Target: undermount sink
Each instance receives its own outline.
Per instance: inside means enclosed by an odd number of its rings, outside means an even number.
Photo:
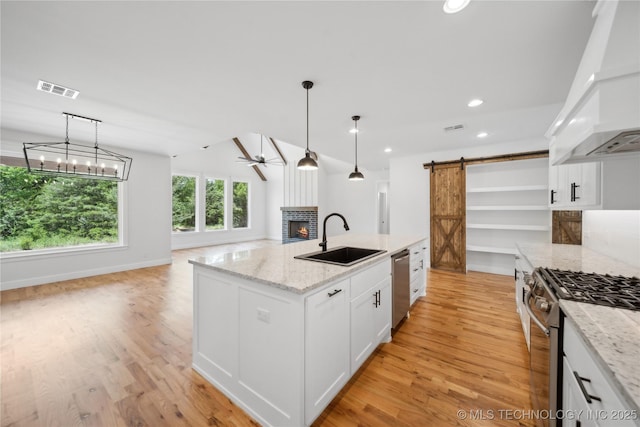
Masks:
[[[370,249],[344,246],[325,251],[320,251],[296,256],[293,258],[345,266],[350,266],[385,252],[387,250]]]

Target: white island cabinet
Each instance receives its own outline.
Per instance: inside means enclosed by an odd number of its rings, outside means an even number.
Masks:
[[[308,426],[316,419],[380,343],[391,339],[391,263],[390,256],[416,243],[416,239],[403,239],[377,235],[333,238],[329,248],[345,245],[386,250],[381,254],[350,267],[293,259],[297,255],[316,250],[317,241],[258,249],[190,260],[194,267],[193,368],[218,389],[263,425],[278,426]]]

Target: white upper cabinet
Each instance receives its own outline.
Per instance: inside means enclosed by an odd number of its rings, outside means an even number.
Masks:
[[[562,165],[549,167],[549,207],[553,210],[593,210],[597,209],[616,210],[640,210],[640,156],[631,156],[627,158],[617,159],[612,158],[597,162]]]
[[[550,151],[551,165],[581,162],[591,162],[615,156],[640,156],[640,136],[630,136],[614,146],[606,143],[623,132],[634,131],[640,134],[640,53],[640,26],[637,21],[640,14],[640,2],[635,1],[599,0],[594,10],[594,26],[565,104],[545,135],[551,140]],[[625,151],[633,146],[639,147],[632,151]],[[610,150],[600,150],[610,146]]]
[[[602,207],[601,200],[601,162],[594,162],[592,163],[576,164],[557,166],[551,166],[549,172],[549,184],[550,188],[549,207],[554,210],[570,210],[599,209]]]

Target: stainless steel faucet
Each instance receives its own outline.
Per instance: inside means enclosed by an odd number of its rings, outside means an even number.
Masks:
[[[343,215],[342,215],[338,213],[332,213],[328,215],[324,218],[323,225],[323,233],[322,242],[318,245],[322,247],[323,252],[327,250],[326,226],[327,221],[330,217],[334,216],[338,216],[343,220],[344,226],[345,231],[349,231],[349,227],[347,222]]]

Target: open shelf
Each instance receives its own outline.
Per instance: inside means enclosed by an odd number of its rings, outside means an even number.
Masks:
[[[548,190],[547,185],[523,185],[521,186],[506,186],[490,187],[486,187],[468,188],[466,193],[476,193],[499,192],[509,192],[532,191],[544,191]]]
[[[551,217],[548,205],[548,158],[533,159],[475,165],[467,166],[466,213],[466,233],[467,269],[502,274],[513,274],[516,243],[521,242],[541,243],[550,242],[551,232]]]
[[[513,248],[497,247],[486,246],[474,245],[467,245],[466,247],[467,251],[478,252],[484,252],[489,253],[500,254],[515,255],[516,251],[515,245]]]
[[[534,231],[549,231],[550,227],[547,225],[527,225],[521,224],[517,225],[503,224],[488,224],[468,223],[465,228],[478,229],[508,230]]]
[[[506,211],[515,211],[538,210],[550,210],[546,205],[486,205],[488,206],[480,205],[475,205],[473,206],[467,206],[466,209],[467,211],[480,210]]]

